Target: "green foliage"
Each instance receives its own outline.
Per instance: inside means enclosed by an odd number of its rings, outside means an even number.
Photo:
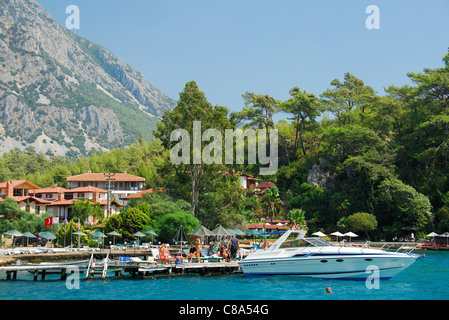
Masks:
[[[19,206],[16,200],[8,197],[4,201],[0,203],[0,233],[2,233],[15,229],[21,232],[38,232],[43,230],[44,226],[44,217],[40,217],[30,213],[20,210]]]
[[[54,234],[57,238],[56,240],[59,245],[64,247],[72,245],[74,247],[78,247],[78,235],[72,234],[75,232],[80,231],[86,234],[86,236],[80,236],[80,246],[82,242],[83,243],[89,245],[90,238],[88,236],[88,232],[82,227],[78,228],[76,222],[72,220],[66,223],[64,223],[58,228]]]
[[[286,218],[290,220],[292,222],[294,221],[296,224],[298,229],[302,229],[307,230],[307,225],[305,217],[305,212],[301,209],[291,209],[287,214]]]
[[[165,243],[173,243],[174,236],[179,227],[182,225],[186,234],[193,231],[200,226],[200,221],[192,215],[192,213],[188,211],[178,211],[164,215],[155,223],[156,232],[158,235],[158,240]]]
[[[387,225],[392,225],[395,223],[402,227],[416,227],[421,228],[427,225],[432,219],[431,209],[432,207],[428,197],[418,192],[412,187],[403,183],[402,181],[395,179],[385,179],[379,186],[377,192],[377,208],[376,212],[380,223]]]
[[[358,212],[340,220],[339,222],[339,226],[344,228],[349,231],[350,230],[354,232],[360,231],[365,232],[368,237],[368,231],[376,230],[378,223],[375,216],[371,214],[364,212]]]
[[[104,215],[103,211],[100,206],[100,203],[94,201],[89,199],[76,199],[71,207],[72,209],[73,220],[78,221],[85,221],[89,219],[87,218],[92,218],[101,222],[103,219]]]
[[[449,79],[449,53],[443,57],[443,67],[408,74],[414,86],[386,85],[384,94],[379,94],[355,76],[345,72],[343,80],[333,79],[330,88],[318,97],[294,86],[290,91],[291,98],[286,101],[278,101],[269,95],[247,92],[242,96],[245,106],[241,112],[228,114],[227,107],[212,106],[194,81],[187,83],[174,110],[165,113],[155,133],[156,138],[148,144],[144,135],[128,147],[107,152],[98,151],[85,158],[74,161],[56,157],[48,158],[29,149],[25,151],[13,150],[0,158],[0,180],[15,179],[27,179],[41,186],[65,186],[68,176],[87,172],[126,172],[146,178],[146,187],[167,187],[168,194],[149,194],[141,200],[131,201],[121,214],[108,219],[103,223],[109,231],[116,230],[128,237],[136,231],[158,227],[164,240],[168,242],[181,223],[193,227],[199,221],[211,229],[220,224],[227,227],[243,226],[248,222],[256,222],[261,216],[289,218],[297,221],[304,218],[310,230],[357,229],[378,238],[384,229],[396,233],[405,228],[417,228],[421,231],[447,231],[449,224]],[[179,142],[170,140],[171,132],[176,129],[187,129],[192,140],[193,121],[202,121],[202,134],[207,128],[234,129],[239,121],[253,128],[278,128],[288,162],[280,154],[279,168],[275,176],[262,178],[276,183],[277,190],[269,190],[264,198],[241,188],[238,180],[232,178],[232,171],[256,173],[257,165],[251,164],[224,166],[215,164],[173,165],[170,160],[170,150]],[[90,95],[73,101],[81,104],[88,103],[90,98],[110,104],[112,99],[87,84],[82,84]],[[276,125],[273,120],[278,111],[288,113],[291,123],[283,120]],[[31,101],[36,98],[33,88],[22,88],[23,98]],[[100,47],[90,47],[93,59],[99,59]],[[135,120],[140,114],[137,110],[127,118]],[[17,219],[3,219],[5,223],[16,223]],[[119,76],[113,68],[108,71],[114,77]],[[45,82],[39,89],[45,91]],[[14,212],[13,206],[6,212]]]

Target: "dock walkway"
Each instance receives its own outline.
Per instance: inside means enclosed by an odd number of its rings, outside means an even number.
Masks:
[[[138,262],[124,262],[117,260],[110,260],[108,253],[105,259],[100,263],[93,263],[96,256],[104,257],[104,255],[97,253],[92,253],[88,264],[78,265],[75,260],[73,264],[68,263],[60,264],[56,262],[49,264],[38,264],[12,265],[0,267],[0,275],[6,272],[6,280],[16,280],[18,273],[23,272],[33,273],[33,281],[39,280],[39,274],[41,280],[46,280],[46,275],[53,274],[60,274],[59,280],[67,280],[67,275],[74,272],[85,273],[86,280],[99,279],[104,279],[113,277],[118,278],[124,278],[126,273],[133,277],[139,277],[144,278],[157,276],[186,275],[190,274],[209,275],[241,273],[241,269],[237,262],[182,263],[178,264],[173,263],[163,264],[148,260],[141,260]]]

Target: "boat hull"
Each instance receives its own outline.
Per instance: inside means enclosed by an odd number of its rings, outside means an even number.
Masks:
[[[369,277],[376,277],[379,279],[386,280],[391,278],[406,268],[413,264],[418,256],[409,254],[398,253],[396,254],[358,255],[357,256],[340,254],[336,255],[327,255],[299,257],[254,258],[244,259],[239,263],[245,276],[280,275],[291,275],[304,276],[327,279],[360,280],[365,280]]]

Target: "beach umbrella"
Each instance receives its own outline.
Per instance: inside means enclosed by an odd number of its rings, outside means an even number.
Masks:
[[[200,227],[193,231],[189,233],[189,235],[206,236],[214,235],[210,230],[205,227],[201,225]]]
[[[215,234],[210,231],[210,230],[205,227],[201,225],[200,227],[193,231],[194,232],[189,233],[189,235],[195,235],[200,237],[207,236],[212,236]]]
[[[154,241],[154,236],[158,236],[153,230],[149,230],[144,233],[151,235],[152,235],[152,245]]]
[[[438,236],[442,237],[446,237],[446,243],[447,241],[446,246],[448,246],[448,242],[449,234],[448,232],[446,232]]]
[[[49,232],[42,232],[38,234],[39,236],[48,240],[53,240],[57,238],[53,233]]]
[[[331,235],[336,236],[337,237],[337,241],[338,241],[338,237],[342,237],[345,236],[341,233],[337,231],[330,234]]]
[[[327,235],[319,231],[312,234],[313,235],[320,237],[324,237]]]
[[[18,231],[14,229],[15,230],[11,230],[4,233],[4,234],[9,235],[13,237],[13,248],[14,246],[14,237],[18,237],[23,236],[21,235],[23,234]]]
[[[51,241],[52,240],[56,239],[57,238],[53,233],[46,231],[48,232],[42,232],[38,234],[41,237]]]
[[[23,234],[18,231],[14,229],[4,233],[4,234],[12,236],[22,236]]]
[[[179,242],[185,242],[187,241],[187,237],[184,230],[183,226],[181,225],[178,229],[174,237],[174,241]]]
[[[86,234],[81,231],[76,231],[78,232],[74,232],[73,235],[77,235],[78,237],[78,248],[80,248],[80,236],[86,236]]]
[[[119,233],[115,231],[113,231],[106,234],[108,235],[112,235],[113,237],[113,242],[115,246],[115,238],[116,236],[120,237],[123,236]]]
[[[255,242],[255,237],[256,235],[260,235],[264,232],[260,232],[255,229],[251,229],[245,232],[246,235],[253,235],[253,239]]]
[[[135,233],[134,232],[133,236],[138,238],[139,243],[140,241],[140,237],[144,237],[146,235],[139,231]]]
[[[241,231],[243,230],[237,229],[233,229],[229,228],[226,230],[233,234],[238,235],[245,235],[245,232]]]
[[[358,235],[352,232],[348,232],[343,235],[345,236],[349,236],[350,240],[351,243],[351,238],[354,237],[358,237]]]
[[[220,225],[218,225],[215,229],[211,231],[214,235],[232,235],[232,233],[231,233],[223,227]]]
[[[106,238],[107,236],[100,231],[95,231],[97,232],[91,233],[91,235],[92,237],[97,238],[99,247],[100,245],[100,238]]]
[[[27,238],[27,249],[28,251],[29,238],[35,238],[37,237],[33,234],[29,232],[26,232],[21,235]]]
[[[431,237],[436,237],[440,235],[434,232],[432,232],[426,236]]]
[[[174,237],[174,241],[176,242],[180,242],[181,244],[180,249],[182,255],[182,246],[183,242],[187,242],[187,237],[185,233],[184,229],[181,224]]]

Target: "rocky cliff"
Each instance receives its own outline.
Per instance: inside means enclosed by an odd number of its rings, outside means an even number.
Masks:
[[[76,35],[61,26],[34,0],[0,0],[0,155],[14,148],[24,149],[31,146],[37,151],[50,155],[66,155],[73,156],[84,155],[95,149],[109,149],[126,145],[137,139],[141,135],[147,139],[152,139],[152,131],[164,111],[174,108],[176,102],[165,95],[145,80],[144,76],[102,47]]]

